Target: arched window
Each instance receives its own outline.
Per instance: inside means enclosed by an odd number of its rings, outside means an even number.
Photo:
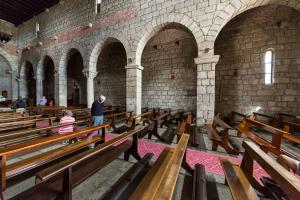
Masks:
[[[274,60],[274,54],[272,50],[267,50],[269,51],[266,51],[264,58],[265,77],[265,84],[268,85],[273,83],[273,76]]]
[[[100,13],[101,4],[102,0],[96,0],[96,14],[99,13]]]

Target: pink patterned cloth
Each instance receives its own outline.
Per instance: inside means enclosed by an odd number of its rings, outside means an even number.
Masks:
[[[69,132],[73,132],[74,128],[74,125],[67,125],[69,126],[64,126],[60,128],[59,129],[58,134],[64,134]],[[73,123],[75,122],[75,118],[70,116],[65,116],[60,119],[60,123],[61,125]]]

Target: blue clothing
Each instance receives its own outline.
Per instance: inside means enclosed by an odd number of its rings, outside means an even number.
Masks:
[[[93,126],[96,126],[104,124],[103,123],[103,119],[104,119],[103,115],[99,116],[93,116]],[[100,135],[101,130],[99,130],[98,133]]]
[[[47,99],[43,98],[42,97],[39,101],[39,105],[44,106],[47,104]]]
[[[91,111],[91,115],[94,116],[103,116],[104,104],[105,103],[100,103],[97,99],[92,105]]]

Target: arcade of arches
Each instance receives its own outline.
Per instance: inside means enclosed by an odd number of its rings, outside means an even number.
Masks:
[[[162,199],[240,200],[249,199],[300,199],[300,174],[300,0],[43,0],[5,0],[0,2],[0,160],[1,185],[0,199],[73,199],[77,200],[94,199],[131,199],[135,200]],[[106,98],[104,104],[98,101],[103,94]],[[43,95],[47,98],[49,104],[43,105]],[[26,99],[27,107],[23,108],[25,104],[20,98]]]
[[[95,26],[87,27],[82,29],[71,29],[67,24],[64,31],[52,30],[56,35],[49,34],[50,27],[55,27],[55,20],[47,27],[48,20],[41,18],[43,27],[40,34],[49,39],[41,40],[41,46],[30,44],[31,36],[23,34],[28,26],[24,24],[18,26],[18,43],[14,39],[6,45],[5,55],[0,54],[1,76],[1,87],[8,99],[12,99],[12,93],[25,97],[33,106],[43,94],[50,99],[54,99],[57,105],[88,106],[101,94],[107,96],[108,103],[126,106],[130,110],[140,113],[142,107],[155,107],[192,110],[197,111],[197,124],[200,125],[212,119],[216,112],[227,113],[234,109],[241,112],[250,113],[256,109],[273,114],[279,111],[288,112],[295,114],[299,111],[299,52],[298,29],[299,13],[297,7],[289,4],[285,5],[277,4],[275,0],[272,5],[257,6],[246,1],[240,5],[234,0],[231,5],[224,4],[224,12],[209,6],[206,12],[213,13],[217,16],[213,23],[209,19],[203,20],[198,9],[189,17],[180,11],[162,15],[160,19],[149,23],[150,20],[142,20],[144,25],[132,27],[127,25],[127,21],[132,21],[134,17],[133,11],[128,11],[128,15],[123,18],[117,12],[125,12],[121,4],[109,19],[119,18],[118,27],[114,23],[115,31],[107,25],[106,29],[99,28],[103,21],[101,16],[96,16],[92,21]],[[272,77],[275,82],[268,86],[264,82],[264,53],[271,49],[274,53]],[[17,44],[24,50],[13,51],[8,48]],[[52,13],[46,14],[55,16],[54,13],[60,13],[58,4]],[[35,76],[41,68],[43,76],[39,77]],[[15,85],[19,85],[18,91],[14,91]],[[74,20],[72,26],[80,25]],[[97,45],[99,50],[94,51]],[[21,58],[26,61],[17,61]],[[74,14],[76,9],[72,7]],[[213,15],[207,14],[208,18]]]

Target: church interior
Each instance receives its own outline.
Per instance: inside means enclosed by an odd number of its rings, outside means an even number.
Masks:
[[[0,0],[0,199],[27,200],[73,199],[78,200],[240,200],[300,200],[300,0],[44,0]]]

